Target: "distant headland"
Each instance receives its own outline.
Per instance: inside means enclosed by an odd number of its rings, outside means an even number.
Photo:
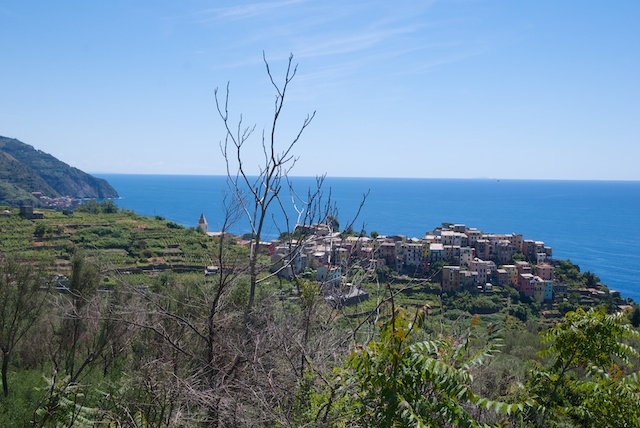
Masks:
[[[37,149],[16,139],[0,136],[0,205],[14,206],[29,205],[37,207],[68,208],[78,204],[82,199],[89,198],[105,199],[118,197],[118,193],[106,180],[92,176],[57,159],[53,156]]]

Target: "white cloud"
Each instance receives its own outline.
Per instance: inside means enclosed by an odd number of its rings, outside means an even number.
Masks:
[[[197,14],[198,17],[197,22],[207,22],[228,19],[245,19],[253,17],[289,6],[306,2],[306,0],[282,0],[284,1],[270,2],[257,2],[236,6],[220,8],[213,8],[200,11]]]

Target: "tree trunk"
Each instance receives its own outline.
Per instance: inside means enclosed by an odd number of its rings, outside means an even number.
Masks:
[[[9,353],[3,350],[2,355],[3,359],[2,360],[2,383],[4,396],[7,397],[9,392],[8,387],[7,375],[8,371],[9,355]]]

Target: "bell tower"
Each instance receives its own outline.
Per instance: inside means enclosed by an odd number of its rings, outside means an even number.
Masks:
[[[203,213],[202,213],[198,222],[197,229],[198,231],[206,234],[208,231],[208,224],[206,219]]]

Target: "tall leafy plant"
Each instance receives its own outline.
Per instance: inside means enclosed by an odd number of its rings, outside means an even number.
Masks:
[[[343,392],[352,398],[349,407],[350,418],[358,426],[398,426],[409,427],[452,426],[471,427],[484,426],[475,416],[483,409],[492,409],[500,413],[508,414],[521,411],[525,405],[499,402],[482,397],[472,391],[473,370],[484,363],[498,351],[501,341],[498,329],[494,325],[487,328],[486,344],[473,351],[471,344],[475,336],[471,333],[479,322],[475,317],[472,328],[465,334],[459,337],[445,337],[413,341],[424,322],[428,309],[425,305],[411,320],[401,308],[393,309],[390,319],[381,326],[379,339],[357,347],[348,359]]]
[[[559,424],[573,424],[580,426],[640,427],[640,386],[637,372],[631,363],[640,353],[632,344],[640,338],[640,333],[629,324],[626,315],[622,312],[609,314],[604,306],[586,311],[581,309],[568,313],[563,320],[554,327],[542,333],[542,338],[546,345],[540,356],[551,358],[548,365],[537,365],[527,385],[529,394],[535,399],[537,406],[532,408],[527,420],[537,426],[551,426]]]

